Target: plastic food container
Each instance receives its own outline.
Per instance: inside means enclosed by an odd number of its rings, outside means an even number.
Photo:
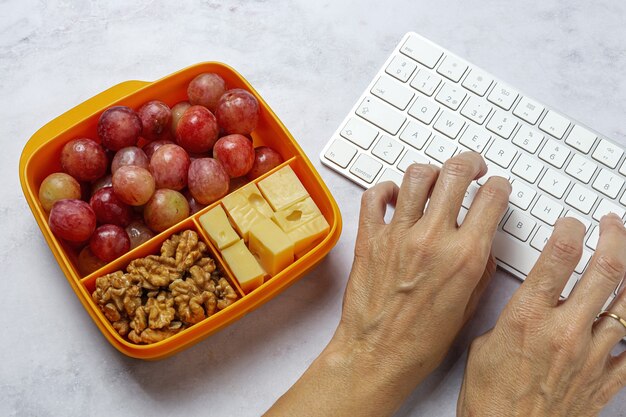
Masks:
[[[86,310],[108,341],[121,352],[131,357],[143,359],[161,359],[196,343],[216,331],[228,325],[269,300],[305,274],[321,261],[336,243],[341,231],[341,217],[336,203],[317,172],[292,136],[260,96],[242,76],[229,66],[216,62],[205,62],[180,70],[154,82],[126,81],[100,93],[51,121],[36,132],[25,145],[20,161],[19,173],[22,189],[39,226],[68,281]],[[254,181],[256,183],[285,165],[291,166],[330,225],[330,231],[322,241],[288,267],[248,294],[243,293],[236,280],[200,225],[197,218],[220,202],[214,203],[88,276],[81,276],[76,265],[78,251],[52,235],[47,222],[48,217],[38,200],[39,185],[48,174],[61,171],[60,152],[65,143],[78,137],[87,137],[97,140],[96,127],[99,116],[107,108],[114,105],[124,105],[136,109],[150,100],[159,99],[171,106],[180,101],[187,100],[186,89],[189,82],[197,75],[204,72],[214,72],[223,77],[229,88],[244,88],[256,97],[260,106],[259,124],[252,134],[254,146],[267,145],[279,152],[285,160],[284,164]],[[133,344],[118,334],[91,298],[96,278],[125,268],[132,259],[158,253],[162,243],[172,235],[186,229],[195,230],[207,245],[210,253],[240,297],[235,303],[177,334],[157,343],[145,345]]]

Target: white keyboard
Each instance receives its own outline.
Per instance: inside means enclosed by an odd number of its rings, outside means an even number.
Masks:
[[[489,167],[487,175],[471,185],[466,194],[459,217],[461,223],[479,186],[491,175],[504,176],[510,180],[513,189],[508,210],[500,223],[493,247],[499,265],[523,280],[532,268],[551,233],[556,220],[564,216],[575,217],[584,223],[587,229],[583,256],[562,294],[567,297],[584,271],[597,245],[599,218],[612,211],[623,218],[626,213],[626,163],[622,147],[568,117],[530,98],[481,69],[415,33],[408,33],[402,39],[321,152],[321,159],[324,164],[367,189],[381,181],[392,180],[400,186],[404,170],[413,162],[442,165],[444,161],[461,152],[470,150],[482,153]]]

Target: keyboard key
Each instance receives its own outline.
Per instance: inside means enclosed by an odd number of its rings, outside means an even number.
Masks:
[[[472,95],[470,97],[461,111],[461,114],[473,121],[481,125],[486,119],[494,107],[483,100],[477,97]]]
[[[508,171],[503,170],[495,165],[487,163],[488,170],[486,174],[482,177],[477,180],[478,185],[484,185],[490,177],[497,176],[502,177],[510,181],[510,177]]]
[[[459,142],[466,147],[474,151],[481,153],[485,148],[490,141],[491,137],[485,130],[475,125],[470,123],[468,127],[465,131],[461,136]]]
[[[550,168],[548,168],[545,173],[538,185],[539,188],[545,191],[558,199],[562,198],[570,182],[566,177],[554,170]]]
[[[562,292],[561,293],[561,297],[565,299],[569,297],[575,286],[578,282],[578,278],[574,275],[572,275],[566,284]]]
[[[575,125],[568,136],[565,141],[567,144],[584,153],[589,153],[594,143],[597,138],[596,135],[584,128],[578,125]]]
[[[512,191],[510,195],[509,201],[516,206],[526,211],[530,206],[530,205],[536,194],[535,190],[525,185],[522,181],[518,179],[514,179],[511,183],[512,187]]]
[[[595,226],[592,232],[586,242],[586,246],[594,250],[596,250],[599,237],[599,226]]]
[[[457,217],[457,225],[459,225],[460,226],[463,222],[468,212],[468,211],[466,208],[462,207],[460,207],[458,216]]]
[[[430,163],[429,159],[422,155],[410,149],[409,149],[402,158],[398,165],[398,169],[404,173],[409,166],[414,163],[426,164]]]
[[[368,149],[376,138],[378,134],[378,130],[366,123],[358,119],[350,118],[340,133],[342,137],[347,139],[358,146],[364,149]]]
[[[403,178],[403,175],[394,170],[387,168],[383,173],[379,179],[377,183],[380,183],[386,181],[391,181],[395,183],[396,185],[401,186]]]
[[[475,184],[473,183],[472,182],[466,191],[461,205],[467,209],[469,209],[479,189],[479,187]]]
[[[588,231],[592,224],[592,223],[589,219],[578,214],[576,211],[572,210],[568,210],[564,217],[569,217],[574,218],[581,222],[585,227],[585,230]]]
[[[384,76],[379,78],[375,85],[371,88],[371,93],[399,109],[404,110],[412,99],[414,95],[413,91],[407,88],[401,84],[386,76]]]
[[[567,173],[573,177],[584,183],[589,183],[597,168],[597,165],[579,154],[574,154],[567,167],[565,171]]]
[[[467,95],[465,91],[460,87],[454,84],[450,83],[445,83],[435,98],[435,100],[443,104],[449,108],[453,110],[457,110],[463,100]]]
[[[533,238],[530,243],[532,247],[540,251],[544,251],[543,250],[552,233],[552,229],[542,224],[537,231],[537,232]]]
[[[414,72],[417,66],[413,61],[401,55],[396,55],[386,69],[386,73],[390,75],[403,82],[406,82]]]
[[[552,226],[553,226],[563,211],[563,206],[557,203],[545,196],[541,195],[535,204],[531,212],[531,214],[539,219]]]
[[[505,110],[509,110],[518,96],[517,92],[508,86],[502,83],[497,83],[494,87],[487,99],[491,102],[497,105]]]
[[[522,154],[512,168],[512,172],[530,183],[534,183],[542,172],[544,165],[540,161],[525,154]]]
[[[577,183],[572,187],[565,201],[569,205],[575,208],[581,212],[585,214],[589,214],[598,197],[596,194],[584,187]]]
[[[570,153],[570,150],[560,142],[556,141],[552,139],[548,139],[542,150],[539,155],[539,158],[545,161],[558,168],[562,167]]]
[[[406,119],[403,113],[393,110],[393,108],[378,101],[370,97],[366,97],[359,106],[356,111],[356,114],[369,121],[373,124],[393,135],[397,134],[400,128]]]
[[[383,135],[380,139],[376,145],[372,150],[372,154],[373,154],[386,162],[390,164],[394,164],[394,163],[404,148],[398,141],[387,136]]]
[[[423,122],[426,125],[430,124],[439,110],[440,106],[422,96],[419,96],[409,110],[408,113],[412,116]]]
[[[505,139],[508,139],[517,125],[518,124],[516,119],[508,113],[501,110],[496,110],[487,125],[487,129],[497,134]]]
[[[512,141],[516,145],[520,147],[530,153],[535,153],[545,137],[538,131],[529,127],[526,125],[522,125],[516,134]]]
[[[611,198],[615,199],[624,183],[624,179],[608,170],[604,169],[601,169],[598,175],[593,183],[593,188],[601,192]]]
[[[536,221],[529,217],[516,210],[512,210],[511,214],[503,226],[503,230],[522,241],[526,241],[530,236],[537,223]]]
[[[545,107],[527,97],[522,97],[515,108],[513,114],[517,116],[531,124],[536,124],[538,120],[545,108]]]
[[[622,164],[619,170],[619,173],[625,176],[626,176],[626,159]]]
[[[418,123],[412,122],[410,121],[400,135],[400,139],[404,142],[408,144],[417,149],[421,149],[425,144],[431,135],[431,131],[422,125]]]
[[[623,150],[603,138],[598,144],[592,155],[593,158],[598,161],[611,168],[615,168],[623,154]]]
[[[487,91],[493,82],[493,78],[486,73],[478,69],[474,68],[470,72],[463,82],[462,86],[480,96],[484,96]]]
[[[468,67],[466,63],[458,58],[451,55],[447,55],[444,59],[437,70],[438,73],[455,82],[458,82],[462,77]]]
[[[377,175],[382,167],[382,164],[371,157],[365,154],[360,154],[350,169],[350,172],[367,183],[371,183]]]
[[[346,168],[357,152],[355,148],[344,141],[343,140],[335,139],[329,147],[324,155],[325,158],[333,162],[342,168]]]
[[[463,127],[465,123],[462,119],[453,114],[446,111],[443,111],[437,121],[434,125],[434,129],[442,133],[452,139],[455,139]]]
[[[591,252],[585,249],[583,249],[583,253],[578,262],[578,264],[574,270],[577,274],[582,274],[585,269],[591,258]]]
[[[625,206],[626,206],[626,191],[622,196],[620,200],[620,203]]]
[[[541,130],[553,136],[558,139],[564,138],[563,137],[570,124],[569,120],[553,111],[549,110],[539,126]]]
[[[428,96],[432,96],[432,95],[442,81],[442,78],[425,70],[418,70],[416,75],[410,84],[414,88]]]
[[[439,47],[424,39],[413,36],[410,36],[400,49],[401,52],[419,62],[429,68],[433,69],[443,54],[442,50]]]
[[[486,154],[486,158],[504,168],[506,168],[510,165],[517,153],[517,149],[507,141],[499,138],[495,138]]]
[[[444,138],[439,136],[435,136],[430,144],[426,149],[426,154],[443,164],[446,160],[452,157],[457,148],[454,142],[449,139]]]
[[[598,221],[605,215],[611,213],[617,214],[619,217],[623,218],[626,213],[625,209],[611,202],[606,199],[602,199],[599,204],[595,211],[594,210],[593,218]]]
[[[501,262],[518,271],[524,275],[528,275],[534,266],[540,255],[540,252],[520,241],[511,237],[505,233],[496,233],[492,247],[494,256]]]

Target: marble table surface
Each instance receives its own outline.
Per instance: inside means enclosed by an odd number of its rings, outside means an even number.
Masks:
[[[495,0],[437,1],[217,1],[69,1],[7,0],[0,2],[0,150],[0,263],[4,276],[0,300],[1,312],[0,416],[203,415],[258,416],[291,385],[328,342],[339,319],[342,296],[351,263],[361,188],[320,165],[318,153],[405,31],[417,31],[511,83],[519,89],[626,145],[626,84],[623,70],[626,66],[626,2],[611,0],[532,0],[509,2]],[[129,79],[154,80],[193,63],[216,59],[230,64],[246,76],[295,136],[336,197],[345,222],[341,240],[320,266],[279,296],[226,329],[169,359],[151,363],[127,358],[108,344],[76,298],[45,242],[24,199],[18,180],[18,160],[24,144],[39,127],[58,115],[108,87]],[[504,304],[520,283],[500,270],[486,293],[481,307],[439,369],[408,400],[397,416],[453,416],[469,341],[492,326]],[[626,390],[605,409],[603,416],[626,416]]]

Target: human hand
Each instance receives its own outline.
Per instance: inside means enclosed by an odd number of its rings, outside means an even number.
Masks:
[[[439,365],[462,326],[474,310],[476,302],[495,270],[495,263],[490,253],[493,238],[498,223],[506,209],[511,188],[504,178],[492,177],[480,188],[462,225],[458,227],[456,222],[463,198],[470,182],[486,173],[486,166],[479,153],[467,152],[447,161],[441,170],[432,165],[412,165],[407,171],[400,189],[390,182],[377,185],[363,194],[354,261],[345,296],[341,321],[329,348],[339,359],[348,361],[357,370],[363,369],[362,381],[386,380],[392,388],[385,399],[398,406],[417,384]],[[389,225],[384,220],[387,203],[396,203],[395,211]],[[430,195],[428,207],[424,209]]]
[[[626,383],[626,353],[612,358],[611,351],[626,333],[626,327],[612,317],[595,318],[608,298],[623,278],[626,271],[626,232],[620,218],[614,214],[601,219],[598,247],[585,273],[567,300],[560,303],[559,295],[573,272],[581,256],[585,228],[579,221],[569,218],[560,219],[535,266],[503,311],[494,329],[474,341],[470,350],[466,371],[457,409],[457,416],[529,416],[572,417],[595,416]],[[607,310],[621,317],[626,317],[626,293],[622,291]]]

